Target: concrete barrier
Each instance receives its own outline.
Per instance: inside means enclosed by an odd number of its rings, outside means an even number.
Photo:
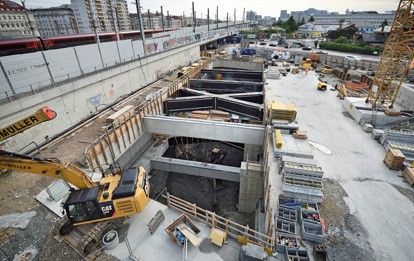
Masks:
[[[198,43],[189,45],[164,52],[139,60],[124,64],[115,67],[82,77],[54,88],[43,91],[29,97],[25,97],[0,106],[0,127],[4,127],[10,123],[31,114],[38,109],[44,106],[48,106],[59,114],[56,119],[41,124],[28,130],[21,134],[0,143],[0,149],[24,152],[34,149],[34,145],[26,146],[32,142],[40,145],[44,143],[46,139],[52,137],[74,125],[91,115],[109,106],[124,96],[136,91],[157,80],[160,75],[186,65],[200,58]]]

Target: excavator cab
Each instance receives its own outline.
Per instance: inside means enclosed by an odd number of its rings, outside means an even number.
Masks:
[[[68,198],[64,204],[64,208],[67,214],[69,221],[73,224],[81,223],[104,218],[109,217],[114,213],[112,204],[101,207],[97,200],[99,192],[99,187],[89,188],[80,190],[76,190],[71,193]]]

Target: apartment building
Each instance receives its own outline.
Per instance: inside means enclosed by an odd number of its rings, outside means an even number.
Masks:
[[[75,17],[73,10],[67,7],[52,7],[54,8],[40,9],[36,9],[32,10],[40,35],[44,37],[51,36],[78,34],[79,32]]]
[[[124,0],[71,0],[71,8],[74,12],[77,24],[79,29],[79,33],[90,33],[94,32],[94,28],[96,28],[97,32],[115,32],[115,25],[121,31],[128,31],[132,29],[129,17],[127,2]]]

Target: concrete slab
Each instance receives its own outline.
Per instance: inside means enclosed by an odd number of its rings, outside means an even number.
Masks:
[[[310,140],[325,147],[330,150],[332,154],[327,154],[315,147],[311,147],[310,151],[324,171],[324,177],[339,182],[348,194],[352,206],[350,215],[354,214],[369,236],[366,240],[371,246],[377,260],[411,260],[413,256],[413,249],[405,244],[413,241],[414,233],[412,228],[414,203],[394,187],[408,190],[407,193],[412,192],[411,188],[403,182],[402,178],[397,176],[397,172],[389,170],[382,162],[385,156],[385,152],[380,144],[371,138],[370,134],[364,132],[349,114],[342,106],[342,101],[335,97],[337,93],[332,91],[318,92],[316,88],[318,80],[314,72],[310,72],[307,76],[289,74],[281,80],[268,80],[266,87],[266,98],[268,103],[275,99],[282,102],[295,104],[298,110],[297,119],[300,128],[307,131]],[[273,193],[280,190],[281,182],[281,175],[276,174],[278,169],[271,164],[270,180]]]
[[[209,178],[213,178],[235,182],[240,182],[240,168],[222,165],[193,161],[155,156],[151,158],[151,163],[152,169],[160,170],[164,171],[173,172],[196,176]]]
[[[130,226],[127,237],[132,249],[133,254],[141,260],[179,260],[183,259],[183,249],[170,239],[168,235],[164,230],[167,226],[176,220],[182,213],[169,208],[161,203],[151,200],[147,206],[144,212],[137,215],[132,216],[129,221]],[[203,260],[207,261],[216,260],[238,260],[238,255],[241,246],[234,239],[228,238],[228,243],[223,245],[221,248],[211,243],[209,237],[211,229],[201,222],[193,222],[202,231],[197,235],[203,239],[199,247],[188,244],[187,260]],[[121,260],[127,260],[130,254],[124,241],[115,248],[111,250],[106,250],[105,252],[114,256]],[[155,233],[151,235],[147,227],[147,225],[159,210],[163,211],[165,218]]]
[[[414,256],[414,250],[411,243],[414,242],[414,233],[407,226],[411,227],[414,222],[414,212],[413,203],[401,194],[392,186],[386,182],[372,181],[345,181],[340,183],[347,193],[349,200],[347,204],[352,206],[351,208],[355,210],[353,214],[360,220],[362,224],[367,230],[369,237],[369,241],[374,251],[377,260],[411,260]],[[386,231],[392,231],[392,234],[387,233]],[[384,205],[388,208],[384,211]]]
[[[179,136],[210,139],[248,144],[261,145],[263,144],[264,131],[263,126],[259,125],[223,122],[219,122],[207,120],[197,120],[184,118],[161,116],[145,116],[144,121],[145,131],[149,133],[164,134],[174,136]]]
[[[52,200],[46,190],[47,189],[45,189],[35,196],[36,200],[37,200],[45,206],[55,214],[60,217],[63,217],[61,203],[62,203],[62,199],[61,199],[57,201]],[[54,184],[53,182],[52,185]]]
[[[383,128],[393,124],[400,121],[406,121],[410,119],[409,117],[402,117],[404,116],[399,117],[389,116],[382,112],[372,112],[371,110],[357,109],[360,108],[365,108],[370,109],[372,108],[371,104],[365,102],[366,99],[364,98],[346,97],[343,101],[343,107],[352,117],[358,124],[365,123],[370,123],[378,128]],[[399,104],[395,104],[394,108],[397,110],[405,110]]]

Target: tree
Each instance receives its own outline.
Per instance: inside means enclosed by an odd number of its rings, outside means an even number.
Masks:
[[[308,20],[308,22],[314,22],[315,20],[313,16],[313,14]]]
[[[349,43],[348,39],[344,36],[341,36],[334,41],[337,43]]]
[[[383,31],[384,31],[385,26],[388,26],[389,25],[387,19],[385,19],[381,24],[382,29],[380,30]]]
[[[294,16],[290,16],[290,17],[286,23],[287,23],[287,27],[291,30],[288,32],[292,32],[298,29],[298,27],[297,23],[293,17]]]
[[[342,24],[343,23],[347,20],[345,18],[341,18],[337,21]]]

